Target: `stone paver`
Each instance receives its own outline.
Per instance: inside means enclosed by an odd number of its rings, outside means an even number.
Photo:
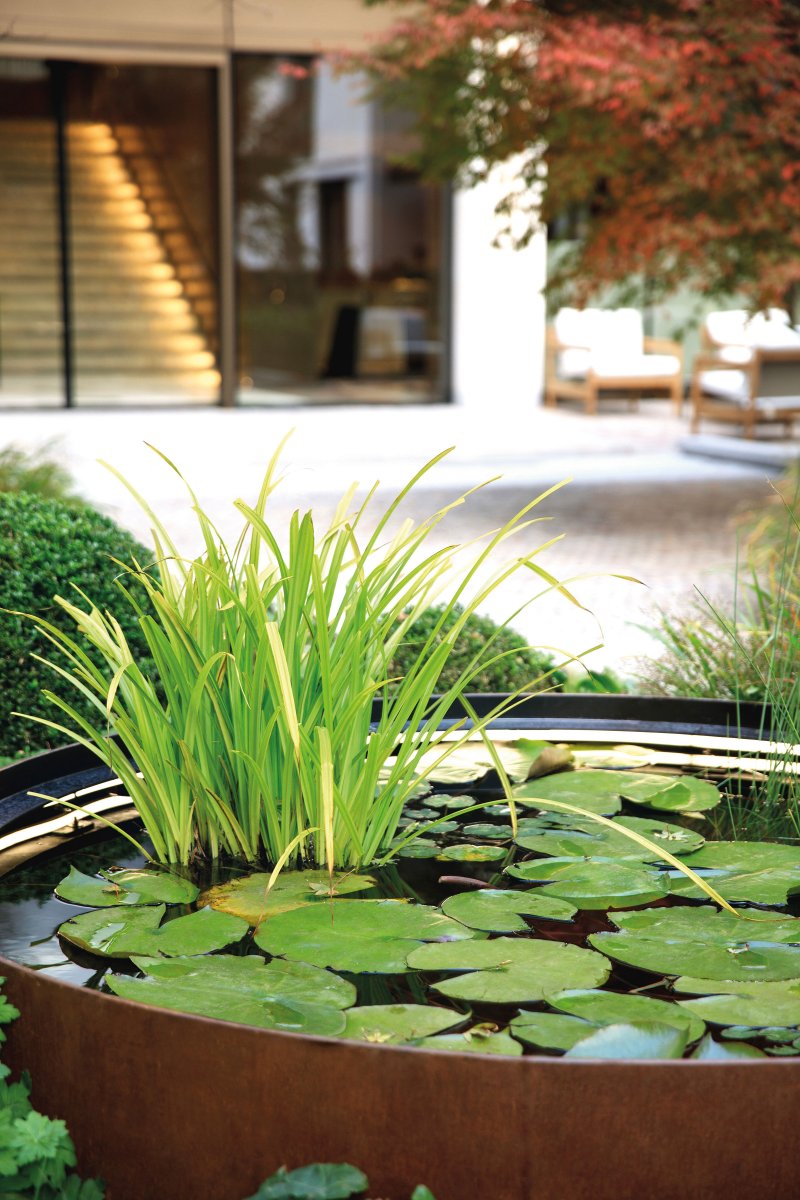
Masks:
[[[454,510],[441,530],[442,544],[468,539],[503,522],[542,490],[570,476],[574,480],[542,503],[541,514],[549,518],[508,543],[509,553],[527,552],[559,533],[565,537],[541,555],[542,566],[561,579],[590,575],[570,585],[574,594],[595,616],[552,594],[529,605],[513,622],[533,643],[559,646],[572,655],[604,641],[590,662],[630,673],[636,658],[656,651],[648,630],[659,607],[673,609],[690,603],[697,587],[718,596],[730,591],[736,552],[736,515],[767,501],[778,466],[744,464],[680,453],[687,422],[674,418],[665,402],[645,402],[637,413],[624,406],[591,419],[580,412],[532,407],[524,417],[506,410],[501,396],[478,414],[447,407],[257,410],[0,412],[0,446],[13,443],[30,450],[52,442],[52,454],[70,467],[86,497],[144,538],[148,524],[120,484],[95,461],[102,457],[117,466],[146,495],[189,554],[199,548],[195,525],[179,480],[143,443],[156,444],[179,465],[226,536],[238,531],[241,522],[232,507],[233,498],[254,498],[266,463],[283,434],[296,427],[283,458],[288,474],[271,504],[274,524],[284,526],[294,508],[312,506],[320,519],[332,512],[338,495],[356,478],[366,485],[380,478],[382,499],[401,486],[428,458],[449,445],[458,448],[432,472],[403,511],[422,518],[492,474],[503,478]],[[536,594],[527,572],[487,606],[494,617],[503,618]],[[638,578],[639,584],[608,577],[614,572]]]

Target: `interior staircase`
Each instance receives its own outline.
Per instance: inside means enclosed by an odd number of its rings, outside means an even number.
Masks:
[[[73,338],[76,402],[90,404],[215,402],[220,381],[207,332],[192,305],[191,286],[185,269],[181,278],[108,125],[72,122],[68,131]],[[59,237],[55,139],[52,125],[42,119],[0,119],[0,404],[63,403]]]

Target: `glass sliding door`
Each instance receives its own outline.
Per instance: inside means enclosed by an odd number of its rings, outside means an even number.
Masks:
[[[57,130],[53,112],[49,69],[44,61],[0,58],[0,406],[60,406],[64,403],[63,360]]]
[[[442,280],[444,276],[443,193],[396,164],[409,145],[404,118],[361,103],[357,81],[335,78],[324,65],[252,54],[235,60],[236,152],[235,168],[239,351],[239,399],[241,403],[427,402],[443,399],[445,388]]]

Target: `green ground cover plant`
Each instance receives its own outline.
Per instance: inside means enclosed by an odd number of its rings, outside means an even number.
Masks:
[[[363,1197],[369,1188],[369,1181],[362,1171],[348,1164],[318,1163],[288,1171],[284,1167],[264,1181],[257,1191],[249,1200],[349,1200],[356,1197]],[[420,1185],[413,1190],[410,1200],[436,1200],[427,1187]]]
[[[42,696],[42,690],[53,674],[36,658],[51,648],[36,623],[19,616],[20,612],[30,613],[65,632],[75,627],[70,615],[52,599],[57,592],[80,601],[80,593],[89,592],[101,611],[118,603],[119,591],[115,580],[134,557],[144,564],[152,563],[152,553],[108,518],[91,509],[23,492],[0,491],[0,643],[4,649],[0,662],[0,755],[11,758],[68,741],[79,726],[67,723],[64,732],[51,731],[12,715],[19,710],[40,718],[52,714],[52,707]],[[148,651],[138,624],[138,614],[131,609],[120,611],[120,624],[133,654],[145,665]],[[83,720],[94,711],[90,701],[75,693],[74,710]]]
[[[8,1082],[9,1069],[0,1062],[0,1194],[12,1200],[104,1200],[104,1189],[98,1180],[81,1180],[72,1170],[76,1164],[75,1150],[64,1121],[47,1117],[35,1110],[30,1099],[30,1079],[26,1076],[15,1082]],[[18,1018],[20,1013],[0,994],[0,1045],[6,1040],[2,1027]]]

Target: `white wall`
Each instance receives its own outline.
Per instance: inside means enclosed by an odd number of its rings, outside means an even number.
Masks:
[[[546,234],[535,236],[525,249],[497,248],[491,242],[499,224],[494,207],[505,194],[506,171],[496,170],[490,180],[470,190],[455,193],[453,221],[453,392],[455,401],[468,408],[526,414],[540,400],[543,379],[545,308],[542,292],[546,270]]]
[[[369,36],[388,26],[394,15],[390,6],[367,9],[359,0],[206,0],[138,0],[134,5],[128,0],[0,0],[0,35],[3,39],[2,53],[13,52],[16,43],[46,43],[49,53],[60,54],[59,41],[73,43],[69,52],[81,58],[81,46],[127,44],[141,48],[156,47],[176,53],[181,50],[273,50],[298,53],[361,46]]]

